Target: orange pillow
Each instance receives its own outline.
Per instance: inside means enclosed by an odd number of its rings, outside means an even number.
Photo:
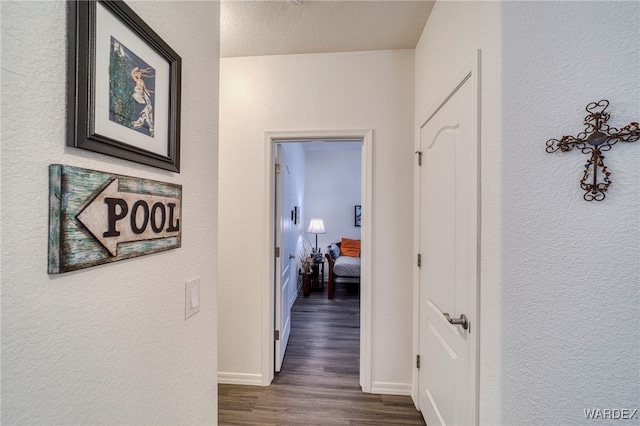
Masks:
[[[344,256],[356,257],[360,257],[361,245],[361,240],[355,240],[346,238],[342,238],[340,250],[340,254]]]

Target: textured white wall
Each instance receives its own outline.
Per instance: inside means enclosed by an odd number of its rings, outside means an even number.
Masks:
[[[587,103],[605,98],[611,100],[612,125],[621,127],[640,118],[640,77],[639,73],[640,5],[636,2],[437,2],[416,51],[416,120],[422,116],[441,86],[447,84],[475,48],[482,48],[482,223],[480,417],[481,424],[581,424],[584,420],[584,408],[638,408],[640,389],[640,293],[640,169],[640,151],[635,144],[618,144],[606,157],[614,181],[604,202],[584,202],[578,184],[586,158],[579,152],[548,154],[544,151],[546,139],[580,132]]]
[[[373,200],[375,215],[373,221],[373,360],[372,382],[409,384],[411,380],[411,300],[412,230],[407,224],[412,224],[413,98],[413,50],[328,54],[230,58],[221,60],[219,243],[220,250],[219,295],[219,369],[221,376],[237,378],[244,376],[250,381],[261,380],[261,292],[268,282],[261,269],[264,206],[261,195],[264,190],[264,157],[265,131],[300,130],[374,129],[374,177]]]
[[[416,70],[415,129],[419,126],[429,108],[443,95],[445,90],[473,57],[477,48],[481,50],[481,159],[481,217],[481,241],[482,245],[481,268],[480,313],[481,317],[480,378],[480,420],[482,424],[496,425],[501,423],[500,405],[501,343],[501,248],[500,244],[501,222],[501,184],[500,83],[501,69],[500,10],[498,2],[436,2],[415,53]]]
[[[357,239],[361,237],[360,227],[356,227],[354,223],[354,206],[361,203],[361,151],[329,151],[324,150],[320,151],[306,151],[306,170],[307,174],[305,190],[305,224],[308,228],[309,219],[316,217],[323,219],[327,233],[318,235],[318,245],[323,253],[327,253],[327,247],[330,243],[340,241],[342,237]],[[307,234],[311,244],[315,246],[315,234]]]
[[[503,85],[502,124],[503,128],[502,191],[502,354],[503,424],[592,424],[584,418],[584,408],[640,408],[640,142],[616,145],[605,157],[613,182],[603,202],[585,202],[578,184],[587,157],[578,151],[548,154],[544,151],[546,139],[577,134],[582,128],[588,102],[609,99],[612,126],[621,127],[640,118],[640,2],[506,2],[502,4]]]
[[[2,424],[211,424],[217,421],[216,341],[217,203],[217,138],[218,106],[219,6],[217,2],[127,2],[183,57],[182,106],[182,174],[176,174],[97,154],[66,147],[66,2],[2,2],[2,323]],[[179,249],[61,275],[47,275],[48,199],[48,164],[59,163],[183,184],[183,240]],[[201,311],[188,321],[184,321],[184,282],[197,276],[201,278]]]

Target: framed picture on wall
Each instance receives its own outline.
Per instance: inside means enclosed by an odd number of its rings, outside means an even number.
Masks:
[[[72,1],[68,3],[69,17],[68,96],[69,116],[67,145],[116,157],[176,172],[180,172],[180,124],[181,58],[131,9],[122,1],[100,1]]]
[[[355,208],[355,225],[356,227],[360,227],[361,225],[361,205],[356,205]]]
[[[300,223],[300,209],[298,206],[294,206],[294,208],[291,212],[291,219],[294,223],[296,225]]]

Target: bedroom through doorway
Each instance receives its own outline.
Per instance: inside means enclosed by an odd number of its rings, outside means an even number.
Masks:
[[[362,390],[368,393],[370,386],[370,312],[371,301],[369,284],[370,270],[370,228],[371,172],[371,131],[354,131],[341,135],[296,135],[289,132],[267,134],[267,146],[272,174],[269,198],[271,215],[269,229],[273,231],[267,244],[274,249],[270,271],[273,292],[268,307],[273,314],[270,319],[273,340],[269,351],[271,380],[276,384],[285,374],[297,371],[296,360],[305,359],[305,366],[335,377],[339,374],[334,365],[343,365],[338,369],[346,376],[351,373]],[[330,247],[337,248],[344,239],[361,242],[361,271],[359,284],[336,281],[334,299],[329,299],[329,265]],[[304,268],[309,266],[304,259],[317,259],[308,270],[312,276],[311,284],[305,289]],[[323,366],[323,359],[331,362]],[[336,342],[344,347],[337,349]],[[332,361],[336,357],[340,358],[339,362]]]

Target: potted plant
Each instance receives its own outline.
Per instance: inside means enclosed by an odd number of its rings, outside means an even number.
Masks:
[[[311,275],[313,271],[314,263],[314,258],[310,254],[307,248],[303,247],[300,251],[298,255],[299,263],[299,270],[303,280],[303,296],[310,296],[311,286]]]

